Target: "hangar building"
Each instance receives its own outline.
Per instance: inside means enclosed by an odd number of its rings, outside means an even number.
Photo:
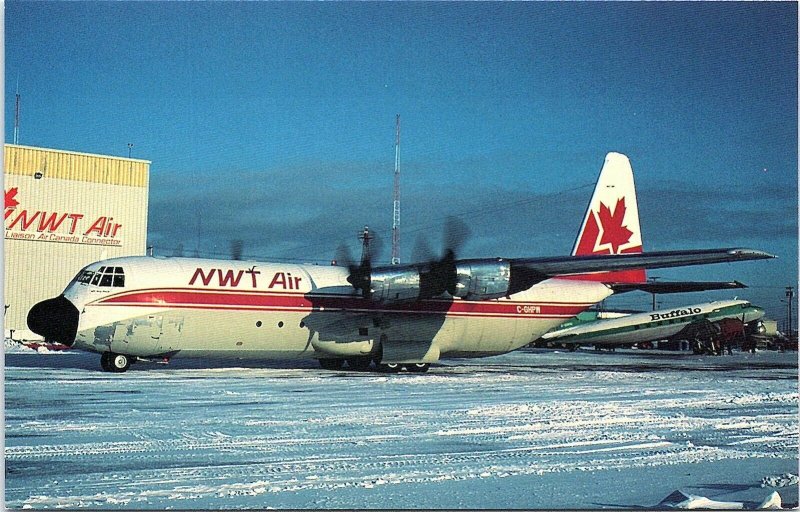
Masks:
[[[105,258],[146,254],[147,209],[150,161],[6,144],[4,155],[5,182],[4,293],[4,334],[15,339],[37,339],[36,335],[28,330],[26,319],[30,307],[37,302],[60,294],[72,278],[87,264]]]

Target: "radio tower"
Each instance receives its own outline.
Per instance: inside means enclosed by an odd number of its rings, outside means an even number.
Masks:
[[[400,115],[396,114],[396,133],[395,156],[394,184],[393,193],[393,215],[392,238],[392,245],[391,264],[395,265],[399,264],[399,234],[400,212],[400,184],[399,180],[400,176],[399,161],[400,129]]]

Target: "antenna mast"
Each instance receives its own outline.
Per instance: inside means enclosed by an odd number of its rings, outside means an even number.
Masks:
[[[19,129],[20,107],[19,81],[19,77],[17,81],[16,94],[15,110],[14,133],[14,144],[17,145],[18,143]]]
[[[396,114],[396,132],[395,155],[394,185],[393,194],[393,215],[392,238],[392,246],[391,265],[399,264],[399,234],[400,212],[400,178],[399,157],[400,135],[400,115]]]
[[[370,247],[370,243],[374,236],[370,232],[368,226],[365,226],[363,230],[359,235],[359,238],[362,242],[362,246],[361,265],[364,266],[371,260]]]

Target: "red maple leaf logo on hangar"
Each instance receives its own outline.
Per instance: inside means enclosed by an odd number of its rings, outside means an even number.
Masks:
[[[629,242],[633,232],[623,225],[626,210],[625,201],[625,197],[618,199],[613,212],[602,202],[598,214],[599,220],[603,230],[599,245],[607,244],[611,245],[613,254],[618,254],[621,246]]]
[[[19,205],[19,202],[15,199],[18,192],[18,188],[14,187],[5,192],[5,208],[13,208]]]

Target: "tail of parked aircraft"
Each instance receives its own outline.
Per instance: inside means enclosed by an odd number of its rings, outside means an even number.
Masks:
[[[632,168],[628,158],[623,154],[611,152],[607,155],[585,215],[572,252],[573,256],[641,253],[643,249],[636,194]],[[580,275],[580,279],[608,282],[625,283],[640,283],[646,281],[645,269]]]

